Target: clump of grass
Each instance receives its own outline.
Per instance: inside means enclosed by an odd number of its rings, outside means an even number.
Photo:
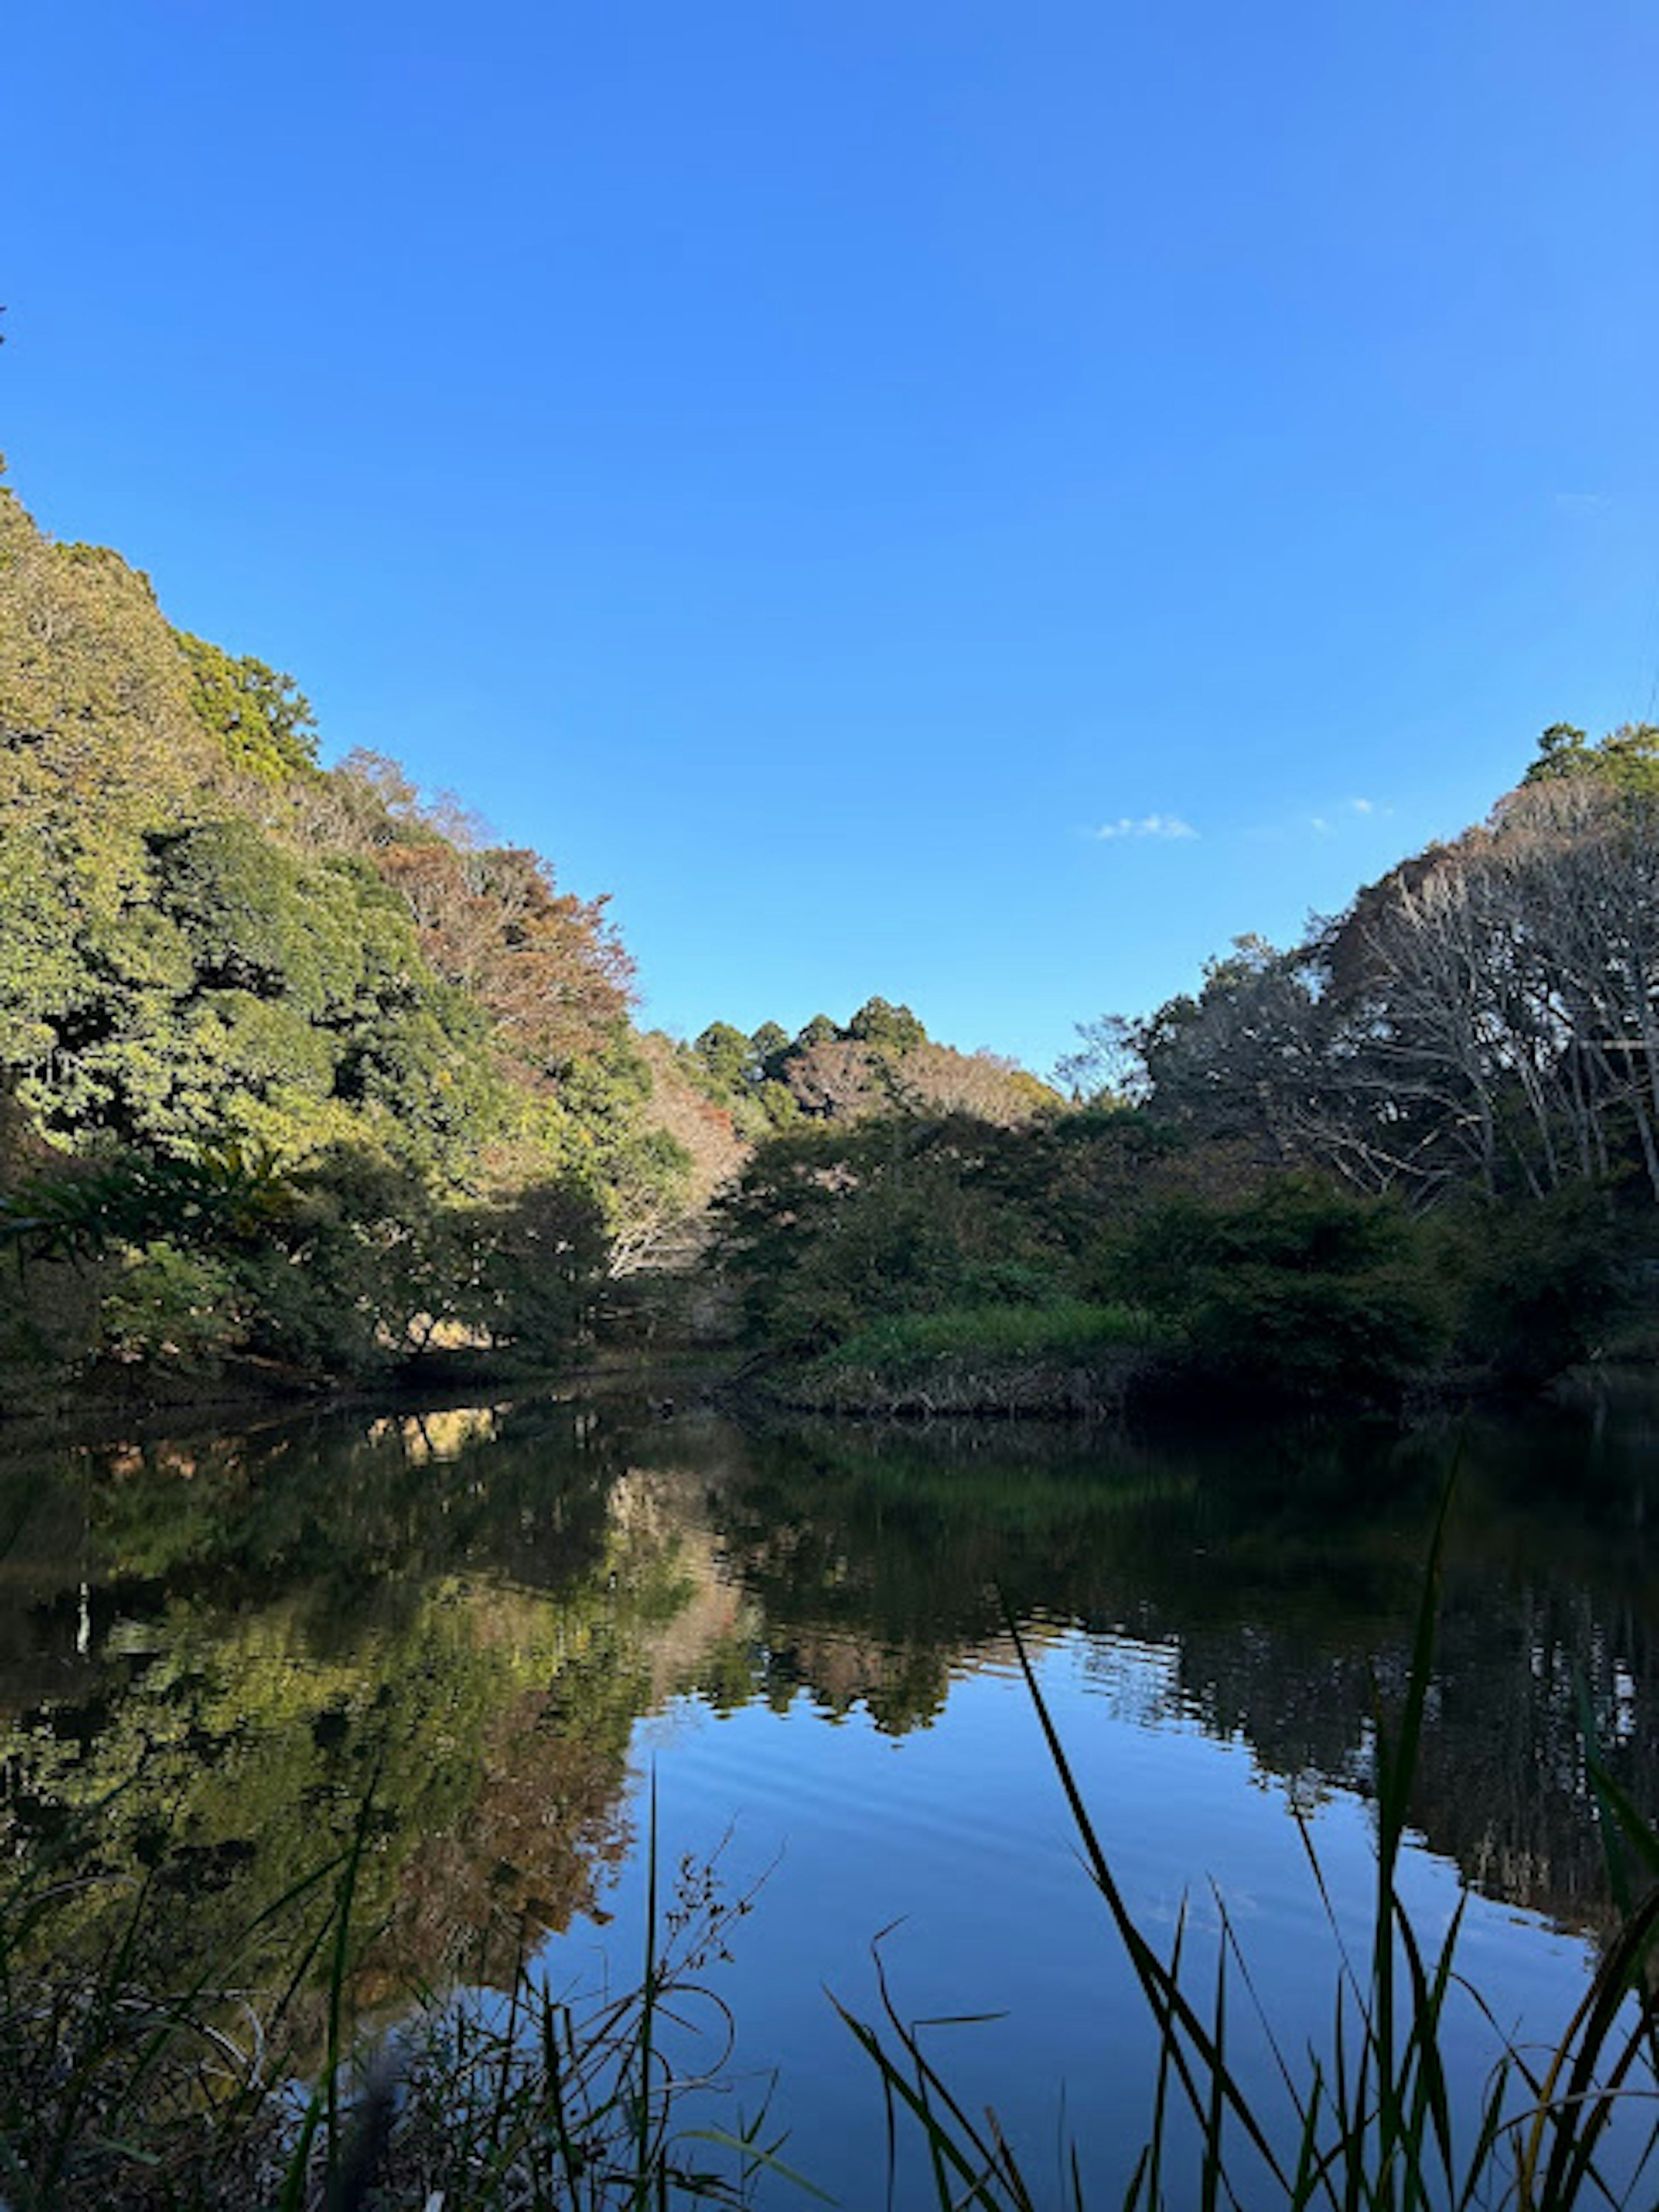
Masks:
[[[732,2047],[730,2016],[702,1978],[726,1953],[726,1937],[751,1900],[725,1899],[711,1868],[684,1862],[673,1901],[659,1912],[654,1792],[647,1862],[646,1949],[640,1982],[621,1991],[557,1995],[520,1959],[507,1994],[472,1992],[458,2002],[430,2002],[402,2027],[371,2075],[351,2152],[364,2177],[357,2194],[303,2199],[333,2205],[442,2207],[444,2212],[638,2212],[678,2204],[747,2205],[756,2176],[767,2170],[806,2187],[781,2160],[781,2139],[768,2136],[766,2094],[754,2114],[727,2130],[684,2124],[691,2100],[721,2087]]]
[[[750,1900],[726,1899],[711,1868],[684,1865],[672,1898],[659,1900],[653,1791],[645,1952],[639,1979],[617,1990],[555,1991],[520,1941],[505,1986],[416,1993],[412,2010],[378,2044],[358,2043],[349,1998],[360,1931],[354,1907],[374,1810],[366,1799],[351,1844],[248,1927],[243,1948],[269,1941],[273,1920],[286,1921],[289,1979],[259,1998],[236,1986],[234,1957],[182,1988],[158,1989],[144,1972],[145,1948],[162,1900],[154,1877],[137,1883],[118,1935],[102,1956],[80,1966],[52,1954],[52,1924],[84,1885],[34,1854],[0,1899],[0,2205],[7,2212],[246,2212],[250,2204],[295,2212],[638,2212],[678,2204],[746,2204],[762,2170],[787,2173],[761,2109],[727,2130],[689,2125],[688,2102],[720,2085],[731,2047],[729,2016],[703,1980]]]
[[[1068,1301],[1035,1305],[984,1304],[874,1319],[788,1378],[781,1395],[792,1406],[836,1412],[933,1418],[970,1414],[1101,1417],[1118,1411],[1135,1372],[1172,1340],[1167,1326],[1133,1307]]]
[[[1589,1753],[1621,1924],[1574,2014],[1542,2056],[1507,2039],[1457,1965],[1463,1905],[1433,1951],[1412,1923],[1395,1881],[1431,1682],[1446,1507],[1443,1503],[1420,1605],[1406,1698],[1393,1725],[1376,1718],[1376,1843],[1370,1944],[1363,1959],[1343,1949],[1333,1903],[1305,1823],[1297,1823],[1320,1900],[1339,1942],[1340,1965],[1327,2051],[1292,2057],[1277,2041],[1223,1900],[1213,1985],[1195,1995],[1183,1970],[1184,1914],[1165,1959],[1139,1927],[1115,1879],[1012,1616],[1009,1622],[1026,1684],[1091,1874],[1146,2002],[1156,2041],[1157,2070],[1147,2133],[1122,2200],[1125,2212],[1184,2212],[1263,2204],[1341,2212],[1419,2212],[1492,2204],[1527,2212],[1654,2202],[1644,2182],[1659,2141],[1659,2123],[1611,2148],[1615,2118],[1651,2117],[1659,2099],[1659,1989],[1649,1965],[1659,1935],[1659,1886],[1638,1899],[1632,1875],[1659,1878],[1659,1838]],[[918,2131],[939,2206],[958,2212],[1032,2212],[1039,2196],[992,2111],[977,2119],[965,2110],[896,2005],[878,1956],[880,2023],[841,2014],[879,2073],[888,2107],[890,2156],[900,2117]],[[1457,2113],[1449,2087],[1451,2050],[1470,2024],[1496,2038],[1499,2049],[1478,2112]],[[1240,1990],[1267,2040],[1280,2094],[1269,2106],[1243,2087],[1232,2019]],[[1086,2198],[1078,2146],[1070,2145],[1063,2186],[1070,2212],[1082,2212]]]
[[[1007,1359],[1056,1360],[1085,1359],[1111,1347],[1146,1347],[1161,1342],[1165,1333],[1150,1314],[1128,1305],[1065,1301],[1037,1305],[989,1304],[886,1316],[870,1322],[837,1347],[826,1362],[850,1366],[902,1367],[924,1361],[948,1358],[972,1361]]]
[[[133,1881],[106,1872],[79,1873],[100,1808],[51,1848],[26,1851],[0,1898],[0,2200],[9,2212],[76,2212],[81,2206],[167,2207],[244,2202],[252,2180],[281,2153],[283,2061],[299,2033],[301,1989],[323,1945],[362,1844],[325,1864],[249,1923],[238,1950],[182,1984],[152,1969],[153,1937],[170,1909],[158,1867]],[[239,1954],[265,1942],[281,1923],[295,1949],[295,1970],[286,1987],[257,2003],[240,1984]],[[66,1928],[90,1887],[126,1887],[131,1894],[113,1934],[99,1954],[84,1956]]]

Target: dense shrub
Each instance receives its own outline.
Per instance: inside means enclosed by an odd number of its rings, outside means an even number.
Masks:
[[[1008,1134],[961,1117],[945,1123],[900,1119],[840,1133],[811,1131],[778,1139],[758,1152],[740,1186],[721,1208],[720,1255],[741,1277],[750,1331],[781,1350],[811,1354],[830,1347],[875,1316],[963,1307],[1037,1303],[1056,1292],[1054,1258],[1035,1225],[985,1183],[985,1155]]]
[[[1515,1382],[1539,1382],[1596,1353],[1629,1300],[1627,1249],[1631,1241],[1611,1190],[1589,1182],[1562,1185],[1540,1200],[1498,1205],[1471,1200],[1437,1224],[1448,1274],[1457,1286],[1460,1310],[1459,1348],[1465,1358]]]
[[[161,1238],[129,1255],[100,1302],[99,1348],[113,1358],[191,1374],[210,1374],[243,1340],[247,1316],[230,1270],[222,1263]]]
[[[1285,1174],[1241,1201],[1217,1206],[1177,1198],[1152,1207],[1125,1242],[1119,1259],[1122,1291],[1176,1324],[1193,1362],[1234,1384],[1303,1393],[1390,1397],[1441,1355],[1454,1318],[1419,1226],[1392,1205],[1349,1195],[1316,1177]]]

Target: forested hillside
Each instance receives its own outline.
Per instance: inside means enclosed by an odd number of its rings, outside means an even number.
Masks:
[[[887,1402],[892,1376],[927,1408],[953,1366],[1073,1374],[1082,1363],[1391,1399],[1437,1374],[1544,1375],[1612,1341],[1655,1253],[1659,1176],[1659,731],[1549,729],[1528,775],[1480,826],[1405,860],[1292,949],[1242,939],[1186,994],[1144,1017],[1086,1024],[1063,1097],[1007,1061],[938,1043],[909,1007],[872,997],[842,1023],[711,1024],[690,1045],[634,1026],[631,963],[599,901],[564,892],[539,854],[496,842],[450,796],[424,797],[392,760],[358,750],[325,768],[311,708],[290,678],[171,625],[144,576],[110,550],[52,542],[0,487],[0,1231],[10,1253],[0,1319],[2,1401],[37,1402],[71,1382],[238,1374],[244,1382],[390,1370],[440,1355],[545,1364],[592,1330],[684,1323],[686,1285],[719,1281],[753,1341],[818,1403]],[[1095,1404],[1097,1383],[1060,1383],[1061,1402]]]
[[[1544,1381],[1578,1358],[1655,1342],[1650,1285],[1659,1237],[1659,729],[1627,726],[1598,742],[1559,724],[1546,732],[1529,772],[1483,824],[1403,862],[1290,950],[1245,938],[1206,966],[1200,988],[1140,1018],[1106,1017],[1084,1026],[1082,1048],[1063,1066],[1078,1110],[997,1130],[970,1101],[956,1115],[916,1111],[847,1130],[798,1120],[763,1146],[721,1210],[720,1255],[742,1285],[754,1340],[785,1358],[785,1394],[833,1410],[1096,1410],[1120,1401],[1127,1381],[1250,1394],[1341,1395],[1396,1403],[1410,1391]]]
[[[563,894],[537,854],[491,842],[448,800],[426,804],[392,761],[360,752],[324,769],[309,706],[289,678],[171,627],[144,576],[110,550],[48,540],[9,491],[0,489],[0,1079],[5,1086],[7,1231],[15,1250],[3,1354],[14,1378],[106,1360],[203,1366],[228,1353],[335,1370],[394,1364],[438,1340],[547,1348],[565,1341],[595,1280],[638,1252],[684,1205],[689,1160],[651,1106],[658,1084],[629,1018],[632,966],[599,903]]]
[[[700,1249],[705,1208],[763,1134],[791,1123],[960,1107],[1011,1121],[1056,1101],[1010,1065],[937,1044],[908,1010],[873,999],[842,1029],[821,1017],[793,1042],[774,1024],[750,1039],[717,1022],[691,1047],[634,1026],[631,962],[599,901],[563,892],[541,855],[495,841],[451,795],[425,798],[392,759],[357,750],[325,768],[312,709],[291,678],[172,625],[144,575],[110,550],[52,541],[0,484],[0,1227],[14,1256],[0,1325],[4,1395],[24,1403],[75,1376],[207,1376],[234,1362],[242,1377],[391,1370],[443,1348],[544,1361],[566,1352],[622,1278],[684,1261]]]
[[[823,1013],[813,1017],[793,1039],[776,1022],[768,1021],[747,1036],[730,1024],[716,1021],[675,1054],[676,1065],[688,1081],[729,1113],[740,1133],[756,1139],[801,1125],[853,1122],[898,1111],[913,1114],[969,1113],[994,1124],[1015,1125],[1060,1105],[1060,1095],[1013,1062],[986,1051],[967,1053],[933,1041],[911,1008],[877,997],[866,1001],[841,1026]]]

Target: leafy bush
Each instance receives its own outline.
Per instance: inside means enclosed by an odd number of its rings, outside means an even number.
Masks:
[[[182,1156],[155,1155],[128,1150],[101,1160],[85,1160],[32,1176],[0,1199],[0,1245],[11,1244],[27,1260],[87,1259],[161,1238],[181,1244],[220,1246],[259,1234],[264,1224],[285,1208],[290,1192],[270,1152],[230,1141]]]
[[[542,1181],[496,1204],[447,1200],[414,1170],[357,1148],[341,1146],[292,1178],[293,1204],[268,1238],[238,1255],[235,1273],[248,1301],[250,1340],[257,1351],[305,1366],[362,1375],[383,1371],[439,1346],[517,1347],[523,1357],[551,1358],[567,1349],[582,1322],[604,1264],[607,1239],[599,1199],[572,1181]]]
[[[1458,1342],[1465,1355],[1512,1382],[1540,1382],[1595,1353],[1628,1303],[1626,1236],[1621,1229],[1611,1191],[1585,1182],[1563,1186],[1540,1200],[1500,1206],[1472,1204],[1447,1218],[1440,1231],[1446,1269],[1459,1288],[1462,1312]]]
[[[102,1351],[124,1362],[142,1362],[188,1374],[212,1373],[223,1356],[240,1345],[246,1334],[246,1308],[231,1271],[225,1264],[159,1238],[129,1255],[101,1303],[99,1334]]]
[[[1152,1208],[1124,1242],[1118,1263],[1121,1289],[1179,1327],[1194,1362],[1235,1384],[1317,1395],[1331,1393],[1389,1398],[1437,1358],[1447,1343],[1452,1316],[1421,1231],[1403,1212],[1383,1202],[1352,1197],[1314,1177],[1285,1174],[1243,1200],[1219,1206],[1176,1198]]]
[[[1054,1295],[1050,1257],[1018,1211],[975,1179],[982,1150],[1003,1134],[964,1120],[955,1124],[896,1121],[839,1134],[809,1132],[763,1146],[723,1214],[722,1255],[744,1277],[749,1325],[781,1349],[812,1354],[840,1342],[876,1316],[939,1312],[946,1308],[1039,1303]]]

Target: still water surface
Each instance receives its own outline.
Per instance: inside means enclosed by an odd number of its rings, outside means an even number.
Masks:
[[[476,1973],[483,1931],[532,1925],[555,1981],[626,1977],[643,1949],[643,1846],[654,1778],[660,1868],[715,1863],[726,1897],[753,1901],[708,1978],[739,2025],[714,2120],[730,2127],[768,2094],[788,2161],[849,2205],[882,2201],[880,2091],[825,1993],[872,2014],[875,1938],[905,2016],[1001,2014],[928,2033],[968,2100],[991,2101],[1040,2181],[1054,2173],[1061,2126],[1080,2138],[1089,2173],[1119,2191],[1144,2128],[1152,2062],[1140,2003],[1083,1869],[1006,1626],[1012,1610],[1133,1911],[1166,1940],[1184,1908],[1200,1971],[1225,1911],[1280,2036],[1293,2048],[1328,2031],[1335,1954],[1291,1815],[1302,1814],[1350,1937],[1364,1929],[1372,1840],[1366,1790],[1374,1687],[1398,1691],[1435,1498],[1460,1433],[1395,1436],[1338,1425],[1149,1440],[1059,1431],[755,1431],[640,1401],[547,1397],[494,1406],[277,1423],[235,1435],[128,1441],[0,1462],[0,1748],[13,1832],[52,1832],[69,1808],[96,1806],[106,1864],[166,1863],[183,1962],[228,1942],[347,1832],[373,1775],[380,1828],[366,1883],[361,2002],[391,2016],[413,1983]],[[1659,1808],[1651,1401],[1638,1397],[1469,1424],[1405,1893],[1431,1934],[1472,1893],[1462,1960],[1500,2020],[1526,2035],[1565,2023],[1606,1921],[1599,1847],[1586,1803],[1575,1682],[1637,1802]],[[1492,2055],[1472,2015],[1453,2052],[1472,2100]]]

